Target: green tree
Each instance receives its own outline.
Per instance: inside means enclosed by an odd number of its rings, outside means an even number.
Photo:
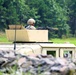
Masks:
[[[71,29],[71,33],[74,34],[72,35],[76,37],[76,0],[73,1],[71,0],[68,2],[68,6],[70,10],[68,11],[70,11],[69,18],[70,18],[69,23]]]
[[[0,22],[0,26],[1,28],[0,29],[4,30],[7,26],[8,24],[12,24],[16,23],[16,21],[18,18],[16,12],[16,10],[13,5],[13,1],[3,0],[1,0],[0,9],[1,13],[0,11],[0,20],[1,18]]]
[[[45,26],[53,27],[57,27],[59,29],[58,32],[50,31],[49,33],[50,35],[55,37],[55,33],[57,36],[58,37],[62,37],[62,35],[68,36],[71,28],[71,32],[74,36],[76,33],[76,10],[75,5],[76,7],[76,1],[74,0],[75,1],[69,0],[0,0],[0,29],[4,29],[3,30],[8,27],[9,24],[21,24],[26,25],[28,19],[30,18],[34,18],[36,20],[36,24],[37,28],[38,26],[47,27]]]
[[[70,31],[70,28],[67,22],[69,21],[69,15],[68,17],[69,12],[68,11],[67,12],[68,8],[66,4],[66,1],[65,0],[61,1],[59,2],[61,3],[54,1],[56,0],[52,0],[53,2],[53,8],[55,11],[53,12],[57,12],[55,14],[56,20],[55,21],[57,25],[57,26],[59,29],[59,37],[62,37],[62,35],[68,36]]]
[[[32,1],[28,0],[27,1],[27,2],[30,7],[30,8],[34,8],[37,9],[38,15],[40,15],[39,21],[40,20],[39,22],[41,22],[37,24],[40,24],[37,26],[41,25],[43,27],[49,26],[50,27],[58,27],[59,29],[59,34],[58,32],[60,38],[61,37],[63,36],[61,35],[67,35],[69,32],[69,25],[67,23],[68,19],[69,21],[68,15],[66,2],[64,1],[63,0],[62,4],[60,0],[59,1],[55,0],[44,0],[46,1],[42,0],[30,0]],[[52,35],[54,35],[53,32]]]
[[[6,8],[2,6],[4,2],[4,0],[0,0],[0,27],[1,29],[6,26],[6,22],[5,24],[6,21],[5,19],[6,17]]]

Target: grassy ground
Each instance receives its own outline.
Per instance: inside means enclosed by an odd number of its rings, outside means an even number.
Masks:
[[[61,39],[56,38],[49,40],[55,43],[66,43],[64,42],[75,44],[76,46],[76,38],[71,38]]]
[[[0,42],[8,42],[7,38],[5,33],[1,32],[0,33]]]
[[[7,38],[5,33],[4,32],[0,32],[0,44],[5,43],[3,44],[7,43],[11,43],[13,42],[9,42]]]

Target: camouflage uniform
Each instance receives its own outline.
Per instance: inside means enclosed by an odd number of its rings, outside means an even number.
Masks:
[[[33,26],[29,25],[26,27],[26,29],[35,30],[37,29]]]

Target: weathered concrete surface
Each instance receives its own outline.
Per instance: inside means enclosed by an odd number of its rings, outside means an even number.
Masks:
[[[35,54],[38,55],[36,54],[41,54],[41,48],[39,44],[31,44],[25,43],[27,44],[16,44],[16,48],[15,52],[22,54],[26,55],[24,54],[28,55],[33,54],[31,55]],[[13,50],[14,50],[14,44],[0,44],[0,50],[10,50],[8,51]]]
[[[74,54],[73,56],[76,57],[74,56],[76,52],[76,46],[73,44],[59,44],[45,43],[22,43],[24,44],[20,43],[18,43],[16,44],[16,48],[15,52],[22,54],[24,54],[28,55],[33,54],[37,55],[42,53],[44,48],[48,49],[46,48],[53,49],[51,48],[55,49],[59,49],[57,50],[62,49],[69,49],[67,50],[72,49]],[[14,50],[14,44],[0,44],[0,50]]]

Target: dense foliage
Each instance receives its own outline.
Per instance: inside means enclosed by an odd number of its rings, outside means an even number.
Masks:
[[[49,31],[49,36],[52,37],[68,37],[72,35],[70,35],[71,33],[74,37],[76,33],[76,10],[75,5],[76,7],[76,1],[74,0],[75,1],[69,0],[0,0],[0,30],[5,30],[5,28],[8,28],[8,25],[13,24],[20,24],[25,25],[27,24],[27,20],[30,18],[34,18],[36,21],[36,27],[42,26],[40,27],[45,27],[50,26],[48,27],[58,28],[58,31]]]

